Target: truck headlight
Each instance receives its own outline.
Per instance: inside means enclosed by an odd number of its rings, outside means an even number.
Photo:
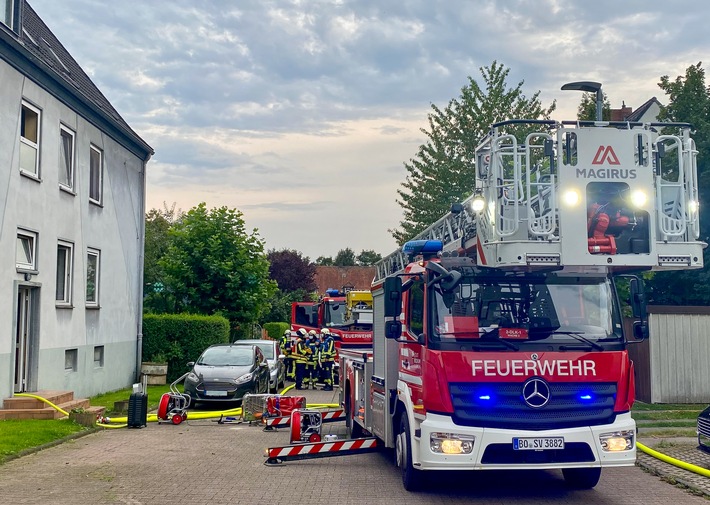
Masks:
[[[468,454],[472,452],[474,444],[474,436],[451,433],[434,432],[430,434],[430,448],[432,452],[447,454]]]
[[[608,452],[618,452],[630,450],[634,447],[634,430],[623,430],[623,431],[604,433],[599,436],[601,446],[603,451]]]

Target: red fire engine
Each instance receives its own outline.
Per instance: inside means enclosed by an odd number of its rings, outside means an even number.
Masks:
[[[372,340],[372,296],[370,291],[355,290],[341,291],[334,289],[328,289],[318,302],[293,302],[292,309],[291,330],[296,331],[301,328],[319,331],[323,328],[328,328],[334,337],[337,348],[367,348],[371,346]]]
[[[369,433],[395,452],[405,489],[415,489],[432,470],[561,469],[566,481],[575,488],[595,487],[603,468],[634,465],[636,458],[636,425],[629,412],[634,401],[634,369],[626,348],[648,336],[643,286],[635,271],[702,268],[704,243],[699,241],[696,151],[688,124],[520,120],[495,123],[476,149],[476,192],[411,242],[379,262],[373,286],[373,347],[368,353],[341,350],[341,396],[349,432],[356,437]],[[625,334],[621,308],[627,297],[634,318],[633,335]]]

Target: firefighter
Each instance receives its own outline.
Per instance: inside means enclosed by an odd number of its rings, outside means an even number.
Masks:
[[[317,334],[316,330],[310,330],[308,333],[308,340],[307,344],[310,350],[310,354],[308,356],[308,360],[305,380],[307,381],[306,390],[309,386],[311,389],[316,389],[316,381],[318,377],[319,344],[317,340]]]
[[[322,341],[320,351],[320,361],[322,369],[322,375],[324,386],[321,390],[325,391],[333,391],[333,368],[335,357],[335,340],[326,327],[321,330],[321,335]]]
[[[306,379],[307,365],[309,360],[309,356],[312,352],[306,341],[307,333],[305,329],[302,328],[298,330],[298,339],[293,356],[292,354],[295,364],[295,375],[296,389],[299,390],[304,389],[304,380]]]
[[[292,355],[292,340],[291,342],[292,333],[290,330],[286,330],[283,335],[279,343],[280,352],[285,356],[284,361],[284,365],[286,372],[285,374],[287,379],[295,380],[295,370],[294,361]]]

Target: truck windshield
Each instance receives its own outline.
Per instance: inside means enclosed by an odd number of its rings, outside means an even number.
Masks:
[[[345,301],[329,300],[325,304],[325,309],[324,322],[327,327],[337,326],[342,326],[345,324],[346,310]]]
[[[536,278],[515,277],[489,279],[478,277],[466,277],[451,291],[443,292],[437,287],[430,291],[433,315],[429,341],[434,345],[450,342],[459,345],[468,341],[473,348],[487,341],[499,341],[513,342],[519,349],[531,344],[538,348],[540,343],[554,349],[579,349],[588,347],[599,350],[605,341],[618,346],[622,333],[621,324],[609,280],[605,278],[568,277],[550,275]]]

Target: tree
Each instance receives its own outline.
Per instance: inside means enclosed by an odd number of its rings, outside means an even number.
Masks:
[[[333,266],[334,262],[333,258],[331,257],[320,256],[316,259],[315,264],[318,266]]]
[[[314,295],[301,289],[289,292],[285,292],[277,289],[275,293],[271,296],[270,303],[271,308],[260,320],[261,324],[268,322],[291,322],[291,310],[293,302],[306,301],[313,301]]]
[[[248,234],[240,211],[224,207],[207,210],[204,202],[186,213],[170,230],[170,243],[167,251],[160,263],[166,274],[167,283],[175,297],[175,312],[189,312],[205,314],[220,314],[228,318],[234,331],[258,320],[269,308],[269,300],[276,289],[275,282],[268,278],[269,264],[264,251],[264,244],[256,229]]]
[[[345,248],[340,250],[337,254],[333,262],[333,266],[356,266],[356,259],[355,254],[353,250],[349,248]]]
[[[577,119],[581,121],[588,120],[592,121],[596,120],[596,94],[585,92],[578,107]],[[611,117],[611,106],[606,93],[603,93],[602,120],[609,121]]]
[[[509,88],[506,82],[509,70],[495,61],[488,67],[481,67],[480,72],[484,82],[482,87],[470,76],[458,99],[452,99],[444,109],[431,104],[432,112],[428,115],[429,129],[420,130],[428,137],[426,143],[420,146],[417,155],[404,165],[408,174],[398,193],[397,203],[403,208],[404,219],[399,223],[400,229],[389,230],[400,245],[407,241],[446,213],[452,203],[460,202],[474,191],[474,152],[478,142],[489,130],[491,124],[510,118],[547,119],[557,106],[554,101],[548,108],[543,107],[539,99],[539,91],[528,98],[521,92],[524,81],[520,81],[515,88]]]
[[[698,182],[701,203],[707,202],[710,195],[710,90],[706,83],[704,70],[701,62],[687,68],[684,76],[679,76],[672,80],[666,75],[661,77],[659,87],[668,95],[668,105],[662,107],[658,119],[662,121],[691,123],[695,128],[694,138],[698,152],[697,158]],[[710,305],[710,274],[707,267],[710,257],[710,251],[706,248],[703,254],[706,267],[702,271],[658,272],[648,284],[650,302],[657,304],[684,305]],[[699,217],[701,226],[700,239],[708,243],[710,236],[710,205],[700,205]]]
[[[149,312],[165,313],[171,310],[170,294],[165,290],[165,274],[160,264],[161,259],[167,251],[170,239],[169,232],[172,225],[182,217],[182,211],[176,208],[175,202],[169,209],[164,201],[162,210],[156,209],[151,209],[146,216],[145,229],[144,268],[144,309]]]
[[[362,250],[362,252],[357,256],[356,261],[359,266],[371,266],[373,265],[382,259],[381,255],[373,250]]]
[[[301,253],[294,250],[284,249],[280,251],[270,250],[267,255],[270,264],[269,271],[270,278],[275,281],[282,292],[289,292],[300,290],[307,292],[315,291],[317,287],[315,280],[316,266],[312,263],[308,257],[303,257]]]

